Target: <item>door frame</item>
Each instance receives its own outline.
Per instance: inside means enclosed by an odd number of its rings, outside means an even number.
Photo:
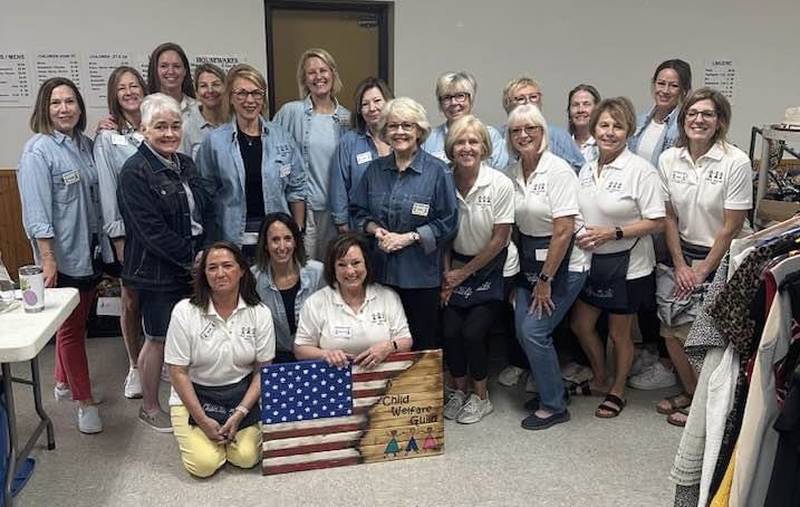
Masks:
[[[378,66],[378,76],[391,86],[394,84],[390,80],[390,34],[389,30],[392,13],[393,2],[387,1],[357,1],[345,0],[341,1],[293,0],[264,0],[267,65],[267,77],[268,83],[273,83],[274,70],[274,48],[272,24],[274,12],[279,10],[332,11],[357,11],[376,16],[378,27],[378,41],[379,45]],[[275,94],[274,86],[270,85],[268,89],[268,105],[271,118],[276,113]]]

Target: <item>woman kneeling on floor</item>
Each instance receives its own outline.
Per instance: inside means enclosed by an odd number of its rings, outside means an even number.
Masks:
[[[227,242],[217,242],[204,251],[199,263],[192,297],[179,302],[173,310],[166,341],[165,362],[170,365],[172,388],[170,400],[172,425],[179,445],[184,466],[195,477],[209,477],[227,461],[241,468],[251,468],[259,462],[261,434],[259,426],[260,367],[271,362],[275,353],[275,334],[270,312],[260,301],[255,288],[255,280],[239,249]]]

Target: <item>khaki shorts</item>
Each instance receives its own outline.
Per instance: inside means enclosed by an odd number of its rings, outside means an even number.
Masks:
[[[667,326],[662,323],[660,326],[660,335],[665,338],[674,338],[683,344],[685,344],[687,338],[690,330],[694,322],[689,323],[683,324],[673,327]]]

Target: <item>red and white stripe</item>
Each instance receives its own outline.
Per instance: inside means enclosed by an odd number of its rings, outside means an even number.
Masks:
[[[263,459],[263,473],[267,475],[356,464],[361,462],[361,456],[356,447],[367,427],[368,422],[366,414],[380,399],[387,389],[388,380],[411,367],[414,363],[415,353],[396,353],[389,356],[386,361],[369,371],[354,365],[352,369],[352,377],[353,415],[312,420],[262,425],[263,439],[262,447]]]

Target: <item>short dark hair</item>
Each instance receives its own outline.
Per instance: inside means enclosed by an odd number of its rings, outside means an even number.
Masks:
[[[358,132],[365,133],[367,128],[366,122],[361,113],[361,103],[363,99],[363,95],[372,88],[378,88],[381,92],[386,103],[394,98],[394,94],[388,85],[382,79],[374,77],[367,77],[358,84],[355,91],[354,96],[355,127]]]
[[[600,103],[601,97],[597,89],[592,85],[582,83],[573,88],[568,94],[567,109],[566,107],[568,122],[568,129],[571,134],[574,134],[574,125],[572,121],[570,112],[571,104],[571,100],[576,93],[583,91],[592,95],[596,106]]]
[[[109,112],[117,123],[117,130],[121,133],[123,126],[123,122],[124,116],[123,111],[117,96],[117,90],[120,80],[125,73],[131,73],[137,81],[142,90],[142,95],[144,99],[148,92],[147,86],[139,71],[132,67],[122,65],[113,70],[109,77],[107,87],[107,100]]]
[[[203,309],[207,309],[208,307],[211,295],[211,289],[205,271],[207,259],[211,251],[216,250],[227,250],[232,254],[235,260],[242,270],[243,274],[239,284],[239,294],[246,304],[252,306],[259,304],[261,300],[256,290],[256,284],[254,275],[252,273],[246,260],[237,246],[227,241],[217,241],[205,249],[202,254],[193,281],[193,294],[190,299],[191,304]]]
[[[192,81],[191,70],[188,58],[181,46],[173,42],[165,42],[156,47],[151,54],[148,63],[148,73],[147,80],[149,93],[162,92],[158,76],[158,60],[163,53],[167,51],[175,51],[179,56],[185,68],[185,75],[182,84],[182,93],[192,98],[196,98],[196,95]]]
[[[654,73],[651,82],[654,86],[660,72],[665,69],[672,69],[677,73],[679,80],[679,85],[681,89],[681,102],[692,88],[692,74],[690,64],[681,59],[669,59],[659,64]]]
[[[281,212],[274,212],[266,215],[262,222],[259,233],[255,256],[255,263],[258,269],[265,272],[269,269],[270,258],[267,250],[268,240],[267,236],[269,227],[275,222],[279,222],[286,226],[291,232],[295,242],[294,259],[298,266],[304,266],[306,262],[306,256],[303,238],[299,228],[295,221],[288,214]]]
[[[629,139],[635,132],[637,125],[635,111],[633,104],[627,97],[615,97],[602,100],[594,109],[590,121],[590,130],[593,136],[600,116],[604,112],[608,111],[614,120],[618,121],[626,125],[626,139]]]
[[[367,240],[363,234],[355,232],[349,232],[341,235],[329,242],[326,253],[324,272],[326,282],[330,288],[335,288],[337,283],[335,267],[337,261],[345,256],[351,247],[356,246],[360,248],[364,258],[366,273],[366,277],[364,283],[365,287],[373,282],[373,275]]]
[[[676,146],[681,147],[688,146],[688,138],[686,134],[685,125],[686,115],[689,108],[696,103],[703,100],[710,100],[714,105],[717,116],[717,128],[711,140],[712,145],[719,141],[725,141],[732,117],[731,105],[725,95],[717,90],[708,87],[704,87],[696,90],[686,99],[682,106],[678,116],[679,131]]]
[[[32,113],[29,124],[31,129],[34,133],[48,134],[52,134],[54,129],[50,115],[50,102],[53,90],[60,86],[68,86],[74,92],[80,111],[80,116],[74,131],[81,132],[85,131],[87,121],[86,114],[86,107],[82,96],[77,86],[69,79],[61,77],[55,77],[47,80],[43,83],[39,89],[33,113]]]

